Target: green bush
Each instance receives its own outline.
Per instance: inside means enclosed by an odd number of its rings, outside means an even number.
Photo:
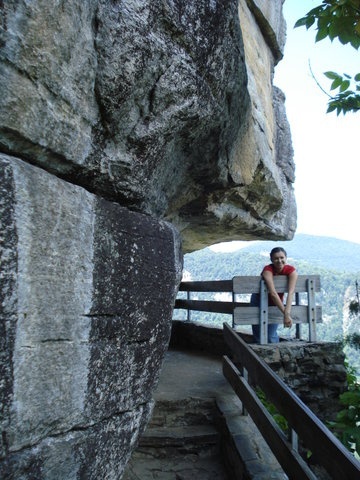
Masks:
[[[360,384],[357,380],[354,369],[347,365],[346,364],[348,373],[348,390],[340,395],[340,401],[344,408],[337,414],[336,421],[332,422],[328,422],[329,427],[344,445],[348,449],[358,458],[360,457]]]

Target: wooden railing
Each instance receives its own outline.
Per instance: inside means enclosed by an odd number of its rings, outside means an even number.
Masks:
[[[264,280],[259,276],[236,276],[232,280],[181,282],[179,292],[187,292],[187,299],[176,299],[175,308],[187,310],[187,319],[191,319],[190,312],[193,310],[227,314],[232,315],[232,326],[259,324],[260,328],[260,343],[267,343],[267,327],[269,323],[283,323],[283,317],[277,307],[268,306],[268,292]],[[315,294],[320,291],[320,277],[316,275],[299,275],[296,285],[295,296],[295,304],[292,308],[292,318],[297,327],[296,332],[297,339],[301,337],[300,324],[307,324],[309,328],[309,341],[316,341],[316,323],[323,321],[321,307],[315,304]],[[191,299],[191,295],[196,292],[218,293],[223,292],[231,293],[233,300],[226,302],[222,301],[202,300]],[[246,294],[257,294],[260,302],[255,306],[248,302],[238,302],[236,296]],[[287,276],[276,276],[274,281],[277,291],[287,293]],[[300,293],[305,295],[304,304],[300,300]]]
[[[232,361],[225,355],[223,362],[223,373],[229,382],[242,403],[243,407],[251,417],[289,478],[299,480],[306,479],[313,480],[317,478],[297,451],[298,441],[315,456],[319,465],[323,466],[333,479],[352,480],[360,478],[360,464],[296,395],[271,369],[239,336],[231,327],[224,323],[224,338],[232,354]],[[256,385],[265,393],[266,397],[286,419],[292,432],[289,440],[277,425],[260,401],[250,385]]]

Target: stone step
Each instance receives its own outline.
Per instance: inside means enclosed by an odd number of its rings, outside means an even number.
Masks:
[[[178,401],[157,401],[155,405],[151,420],[147,428],[166,427],[171,427],[197,425],[210,425],[214,423],[214,418],[216,414],[216,404],[215,399],[195,398],[191,398]]]
[[[217,445],[219,442],[219,432],[213,425],[193,425],[191,426],[165,427],[157,428],[148,428],[141,437],[139,441],[139,447],[155,447],[159,448],[164,447],[179,447],[194,446]]]
[[[128,465],[123,480],[220,480],[232,480],[228,475],[222,463],[221,456],[214,454],[211,458],[196,453],[184,454],[184,453],[169,455],[166,450],[163,457],[153,457],[150,451],[143,452],[138,450]]]
[[[185,425],[168,427],[148,428],[139,441],[138,447],[129,463],[123,480],[153,480],[157,479],[168,480],[229,480],[220,453],[220,436],[218,430],[212,425]]]
[[[153,480],[157,479],[166,480],[229,480],[221,455],[221,440],[219,430],[215,427],[218,411],[215,398],[191,398],[174,401],[161,400],[156,402],[151,421],[139,440],[138,446],[129,463],[126,471],[123,480]]]

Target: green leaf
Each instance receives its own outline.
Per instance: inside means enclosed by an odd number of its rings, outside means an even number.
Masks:
[[[328,27],[324,27],[324,28],[318,30],[317,35],[316,33],[315,41],[317,42],[322,40],[328,36]]]
[[[336,105],[333,103],[329,102],[327,110],[327,113],[330,113],[336,109]]]
[[[339,74],[335,72],[331,71],[326,71],[328,72],[324,72],[324,75],[328,78],[332,80],[336,79],[340,77],[341,78]]]
[[[360,0],[321,0],[319,5],[311,10],[303,17],[295,23],[295,27],[304,26],[308,29],[316,22],[317,30],[315,37],[316,43],[327,37],[332,41],[336,38],[344,45],[349,44],[357,50],[360,48]],[[353,78],[347,74],[340,75],[335,72],[329,71],[324,73],[331,82],[330,90],[338,89],[338,93],[332,97],[328,103],[328,112],[336,111],[337,115],[341,113],[345,114],[350,111],[355,112],[360,111],[360,77],[360,73]],[[352,87],[355,92],[350,89],[352,83],[358,83]]]
[[[326,28],[328,28],[331,23],[331,16],[320,16],[318,20],[318,29],[320,30]]]
[[[350,42],[351,46],[357,50],[359,49],[360,45],[360,36],[356,36],[352,37],[352,38]]]
[[[342,78],[340,77],[336,78],[332,83],[330,89],[333,90],[339,87],[342,83]]]
[[[306,24],[306,28],[308,29],[315,23],[315,19],[314,17],[311,17],[307,18]]]
[[[307,17],[304,17],[299,19],[295,22],[294,27],[294,28],[301,27],[301,26],[305,26],[307,21]]]
[[[348,80],[346,80],[342,82],[340,86],[340,92],[344,92],[345,91],[349,88],[350,84],[350,81]]]

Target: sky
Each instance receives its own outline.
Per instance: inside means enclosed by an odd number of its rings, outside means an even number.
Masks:
[[[310,72],[309,61],[314,76],[323,88],[328,92],[331,82],[322,74],[326,71],[335,71],[341,74],[346,73],[353,76],[360,71],[360,52],[349,45],[342,45],[337,41],[332,42],[327,38],[315,44],[315,27],[308,30],[304,27],[293,29],[295,22],[313,8],[321,4],[321,0],[285,0],[283,10],[287,25],[287,39],[283,58],[276,67],[274,84],[282,89],[286,97],[285,105],[288,119],[290,124],[296,169],[295,194],[297,206],[297,233],[333,237],[360,243],[360,113],[349,113],[338,116],[334,113],[326,114],[328,97],[322,92]],[[235,249],[236,245],[241,246],[243,242],[229,242],[228,249]]]
[[[284,4],[284,13],[287,24],[287,39],[283,60],[276,66],[274,83],[282,89],[286,96],[286,109],[291,128],[296,170],[295,193],[298,211],[298,224],[297,233],[330,236],[360,243],[360,182],[360,157],[359,153],[360,113],[350,113],[338,116],[334,113],[326,114],[327,97],[320,89],[311,75],[309,61],[315,77],[325,90],[329,92],[330,82],[322,73],[329,70],[354,75],[360,71],[360,52],[349,45],[342,45],[337,41],[332,42],[327,38],[315,44],[316,28],[293,28],[294,23],[311,9],[320,4],[322,0],[286,0]]]

